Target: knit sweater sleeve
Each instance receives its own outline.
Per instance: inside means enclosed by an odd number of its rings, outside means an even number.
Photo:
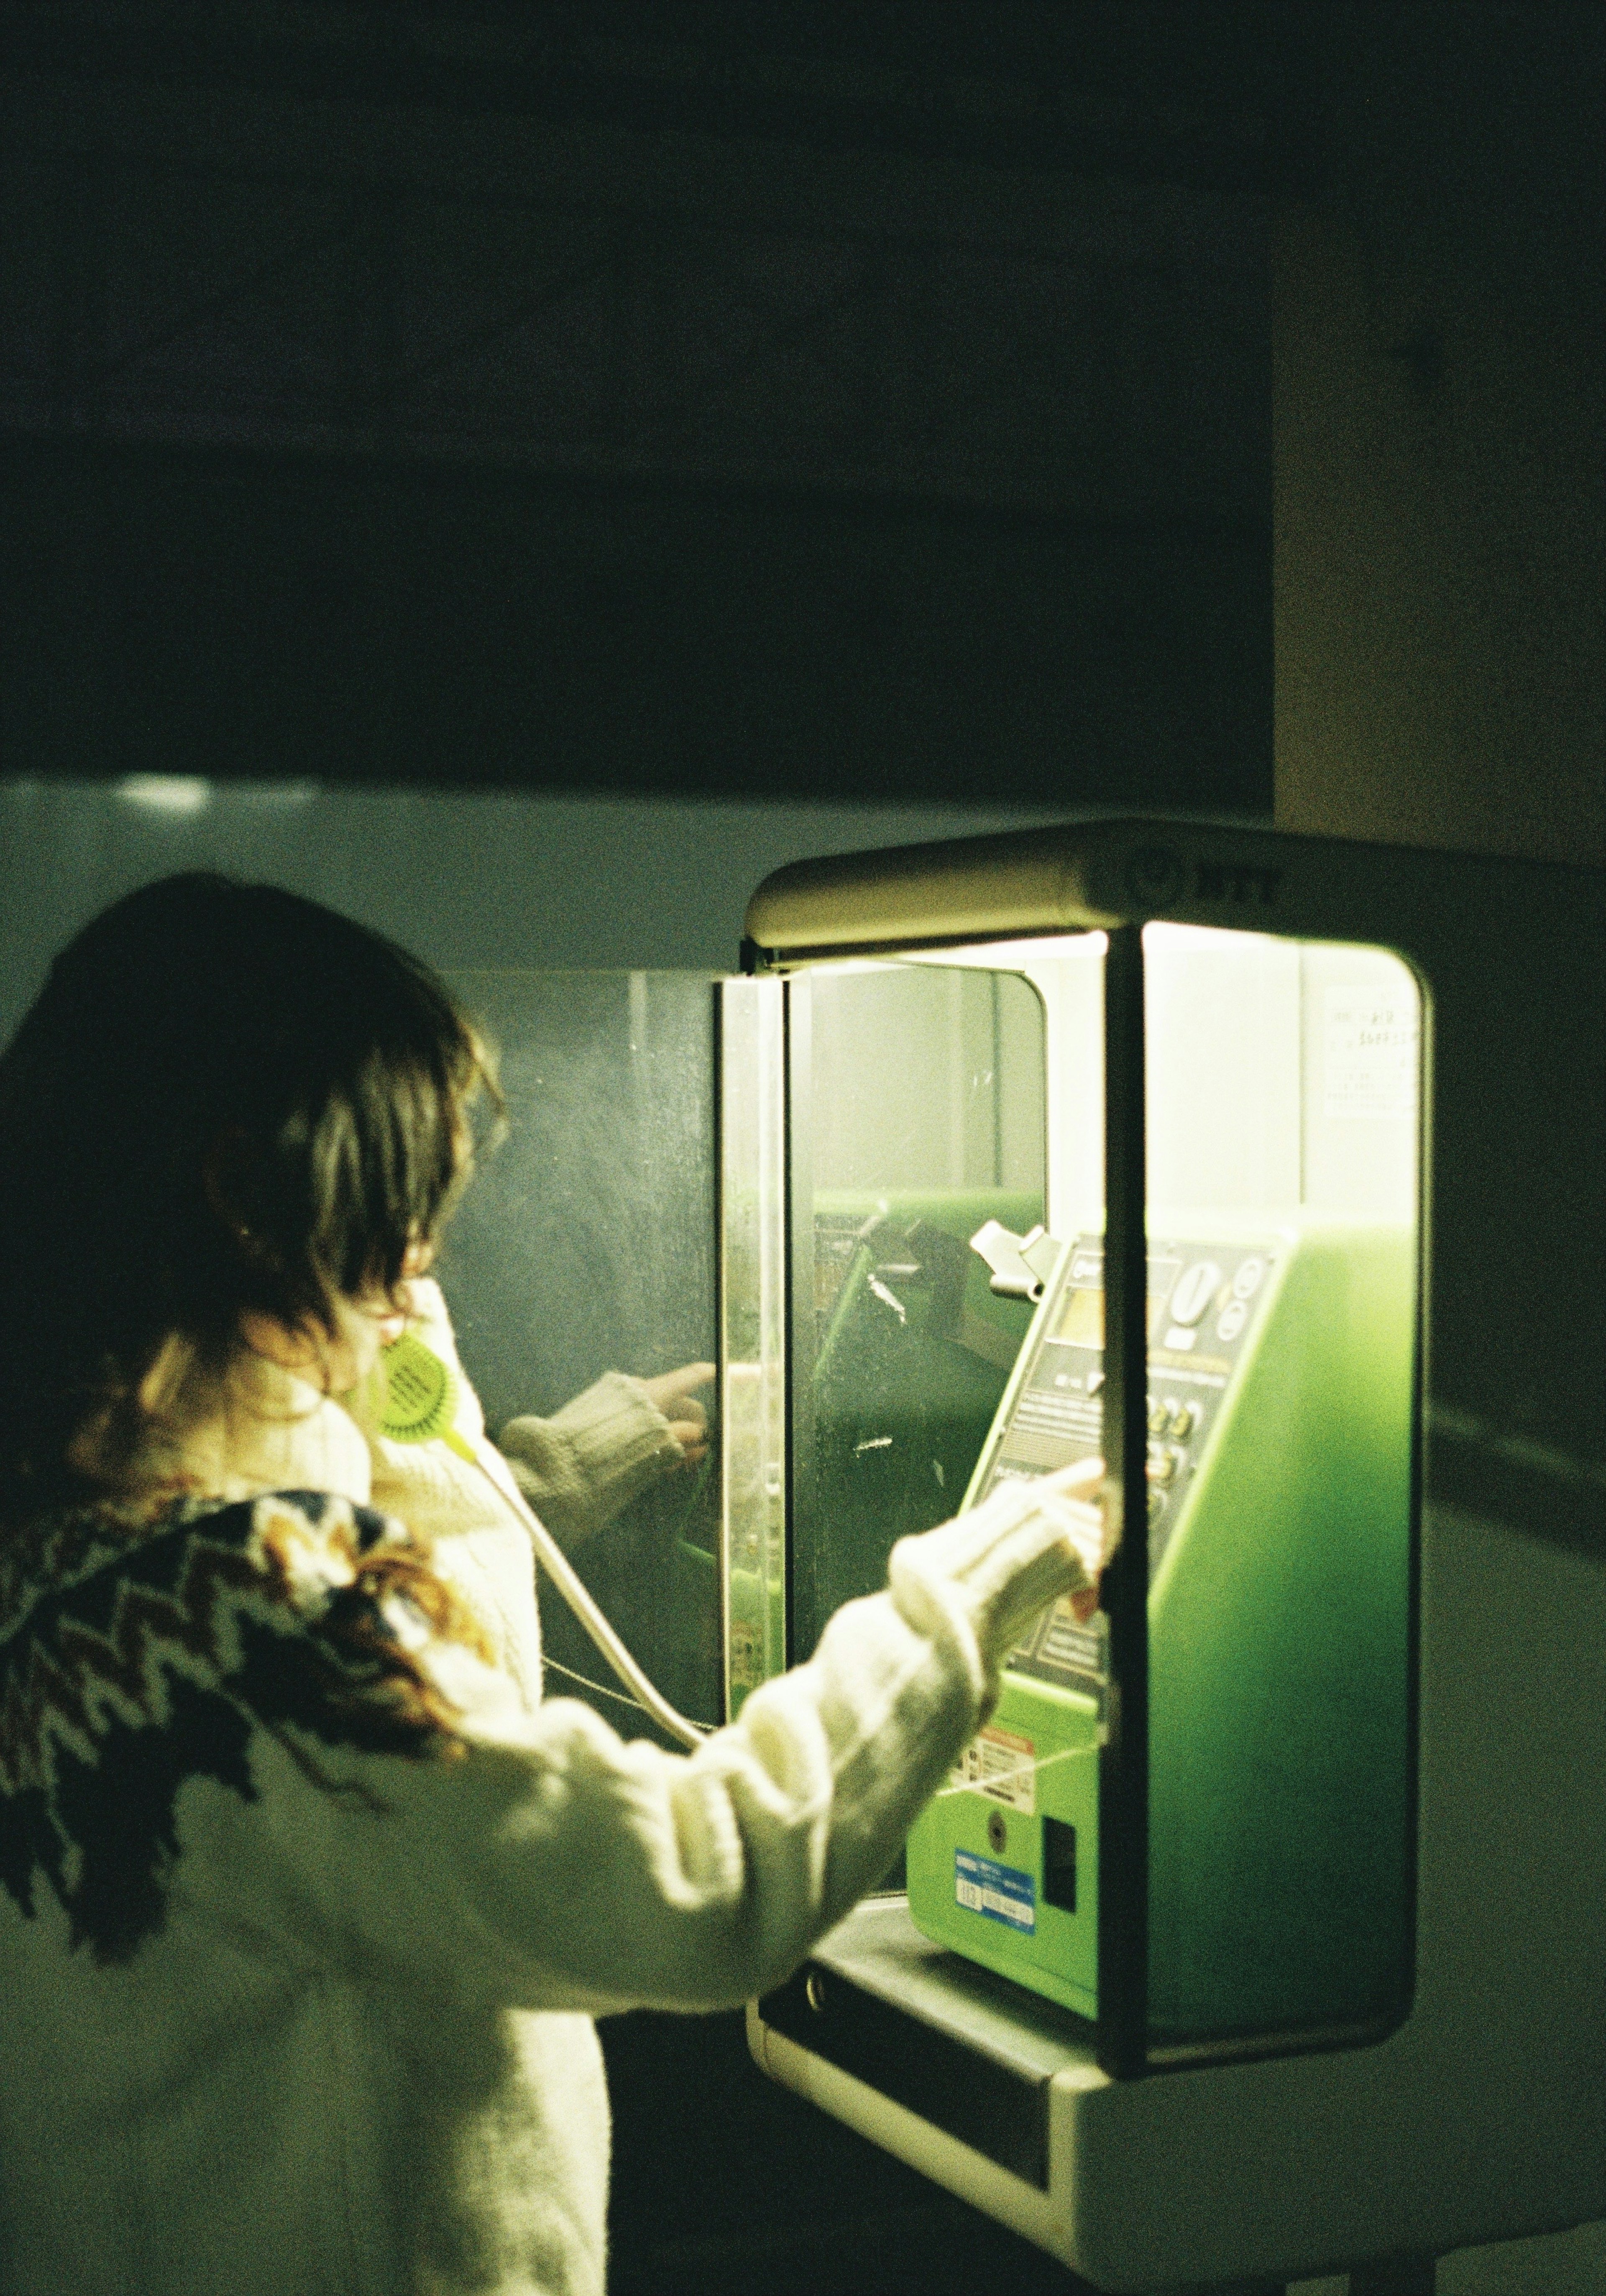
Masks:
[[[617,1372],[608,1374],[549,1418],[519,1415],[503,1425],[498,1442],[526,1500],[563,1546],[576,1545],[604,1526],[644,1488],[682,1464],[684,1455],[666,1420],[638,1381]]]
[[[181,1809],[178,1882],[194,1906],[279,1932],[293,1955],[333,1955],[441,1999],[541,2008],[708,2007],[738,2003],[777,1983],[887,1867],[910,1822],[948,1770],[996,1690],[1000,1667],[1025,1619],[1064,1590],[1086,1587],[1099,1534],[1044,1486],[1010,1488],[959,1521],[895,1549],[890,1590],[839,1611],[810,1661],[749,1696],[739,1718],[687,1757],[620,1738],[585,1705],[561,1700],[524,1711],[505,1674],[477,1654],[398,1530],[384,1535],[397,1574],[356,1608],[350,1568],[325,1604],[316,1540],[294,1547],[301,1622],[288,1670],[299,1687],[294,1708],[256,1716],[249,1800],[204,1781]]]

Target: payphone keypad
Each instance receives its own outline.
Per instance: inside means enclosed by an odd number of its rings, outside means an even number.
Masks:
[[[1208,1242],[1150,1237],[1148,1265],[1148,1436],[1149,1568],[1156,1573],[1188,1499],[1190,1488],[1270,1283],[1277,1253],[1268,1244]],[[1102,1239],[1083,1235],[1063,1255],[1031,1340],[1032,1353],[980,1487],[978,1497],[1004,1481],[1034,1479],[1098,1450],[1102,1443],[1104,1305]],[[1101,1698],[1107,1676],[1103,1617],[1080,1624],[1064,1603],[1050,1611],[1009,1659],[1010,1669]]]

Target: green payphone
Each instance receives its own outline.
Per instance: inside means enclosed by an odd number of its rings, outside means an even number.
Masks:
[[[1174,2044],[1363,2023],[1397,2002],[1405,1942],[1404,1764],[1414,1280],[1412,1234],[1407,1225],[1330,1217],[1270,1224],[1187,1221],[1151,1211],[1149,1240],[1150,2018],[1158,2039]],[[1090,2018],[1096,2018],[1100,1744],[1106,1734],[1108,1672],[1102,1620],[1080,1625],[1062,1604],[1015,1652],[999,1708],[909,1841],[909,1910],[923,1932]],[[976,1472],[972,1496],[1097,1451],[1103,1375],[1103,1237],[1086,1234],[1062,1251]]]

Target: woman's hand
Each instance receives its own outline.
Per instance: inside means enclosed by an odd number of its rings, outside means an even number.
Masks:
[[[902,1538],[891,1552],[888,1579],[895,1601],[909,1622],[923,1631],[941,1633],[956,1606],[968,1615],[992,1699],[996,1699],[999,1671],[1034,1619],[1055,1600],[1067,1600],[1077,1619],[1087,1620],[1098,1606],[1099,1578],[1115,1544],[1103,1461],[1091,1456],[1051,1474],[999,1484],[975,1507],[932,1530]]]
[[[682,1453],[685,1466],[701,1465],[708,1452],[707,1414],[703,1405],[695,1398],[695,1392],[714,1380],[716,1365],[707,1363],[692,1363],[673,1371],[638,1382],[655,1407],[663,1414]]]

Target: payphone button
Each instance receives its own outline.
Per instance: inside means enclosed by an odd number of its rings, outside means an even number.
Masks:
[[[1197,1324],[1205,1314],[1221,1280],[1222,1269],[1214,1262],[1201,1259],[1191,1264],[1173,1292],[1169,1305],[1169,1315],[1173,1324],[1183,1326]]]
[[[1151,1437],[1158,1437],[1166,1433],[1170,1420],[1170,1406],[1163,1401],[1150,1401],[1148,1418],[1148,1431]]]
[[[1155,1447],[1150,1449],[1149,1456],[1149,1475],[1151,1482],[1165,1486],[1174,1480],[1179,1461],[1177,1453]]]
[[[1169,1431],[1174,1440],[1185,1441],[1193,1433],[1198,1423],[1198,1414],[1196,1406],[1189,1404],[1178,1405],[1171,1421]]]

